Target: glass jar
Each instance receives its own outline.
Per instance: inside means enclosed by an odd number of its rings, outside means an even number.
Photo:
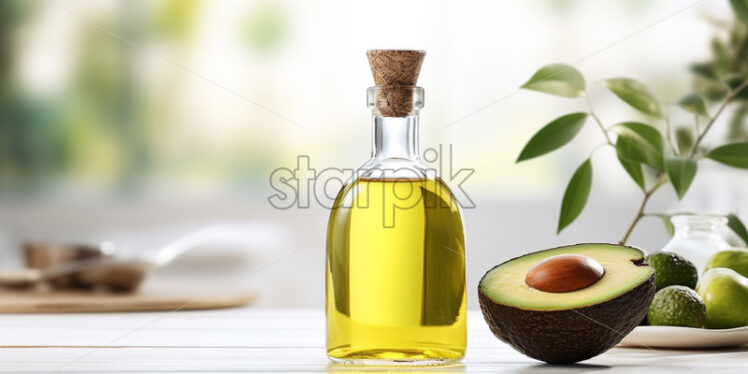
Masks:
[[[670,218],[674,226],[674,234],[670,241],[663,247],[661,251],[673,252],[682,256],[692,262],[701,274],[710,257],[717,252],[731,247],[727,241],[719,234],[727,228],[727,218],[719,216],[709,215],[677,215]]]

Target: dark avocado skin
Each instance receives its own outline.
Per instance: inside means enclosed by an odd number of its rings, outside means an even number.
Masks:
[[[484,318],[495,336],[529,357],[552,364],[569,364],[585,360],[601,354],[616,345],[644,319],[655,293],[654,272],[650,278],[626,293],[605,302],[580,308],[554,311],[532,311],[496,303],[478,287],[479,301]]]

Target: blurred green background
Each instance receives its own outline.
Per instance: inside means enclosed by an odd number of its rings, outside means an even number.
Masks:
[[[696,2],[627,0],[431,1],[348,1],[66,0],[42,1],[0,0],[0,261],[4,266],[14,261],[18,242],[32,237],[69,241],[122,239],[134,251],[146,250],[189,229],[220,221],[250,221],[267,226],[276,252],[306,249],[283,261],[282,271],[259,272],[250,282],[279,292],[264,292],[263,306],[309,307],[322,304],[325,229],[328,210],[316,205],[308,209],[275,210],[268,204],[270,172],[279,167],[295,168],[298,155],[309,155],[313,167],[357,168],[370,156],[370,113],[365,105],[365,89],[373,84],[364,53],[368,48],[416,48],[428,51],[419,82],[427,92],[421,127],[421,148],[452,145],[454,168],[472,168],[477,172],[462,186],[477,206],[464,211],[469,282],[476,282],[488,266],[529,251],[576,242],[617,241],[636,211],[641,195],[608,149],[596,153],[593,193],[582,216],[560,235],[554,235],[563,188],[574,170],[602,140],[593,125],[584,128],[571,145],[548,157],[514,165],[523,145],[542,125],[564,113],[586,110],[584,103],[517,89],[541,66],[554,62],[571,64],[584,73],[596,111],[607,125],[640,116],[595,82],[624,75],[645,82],[669,108],[674,126],[689,126],[693,118],[672,104],[691,90],[717,98],[720,91],[703,75],[730,68],[746,45],[745,28],[738,30],[727,0],[705,0]],[[680,203],[671,189],[658,192],[650,203],[652,211],[736,212],[748,220],[748,174],[705,161],[687,196]],[[746,139],[748,110],[744,101],[731,106],[705,142]],[[633,235],[632,244],[656,250],[669,239],[658,220],[646,218]],[[218,272],[229,278],[247,270],[226,271],[226,260]],[[300,288],[294,279],[318,279]],[[136,236],[163,240],[128,240]]]
[[[653,85],[662,99],[669,102],[698,82],[690,75],[689,66],[713,59],[712,69],[729,64],[731,15],[726,0],[707,1],[692,8],[678,2],[654,5],[644,1],[618,1],[607,8],[582,0],[531,1],[520,6],[477,1],[464,4],[410,2],[391,20],[416,20],[399,28],[377,24],[391,3],[370,10],[364,2],[230,1],[216,3],[198,0],[118,1],[2,1],[0,7],[0,200],[81,192],[123,196],[168,190],[212,194],[220,192],[265,193],[267,176],[274,168],[293,164],[293,157],[316,149],[322,166],[353,167],[365,157],[359,146],[368,143],[367,113],[360,101],[369,79],[362,50],[387,44],[430,48],[424,74],[429,96],[426,111],[425,144],[467,144],[478,139],[486,154],[462,154],[464,162],[474,168],[501,165],[513,159],[526,134],[565,103],[551,104],[522,93],[506,99],[519,105],[524,100],[537,108],[522,111],[512,104],[493,103],[517,87],[536,67],[549,62],[574,62],[593,78],[621,75],[632,76]],[[527,167],[477,173],[472,189],[478,193],[554,191],[567,170],[558,173],[552,160]],[[729,136],[745,138],[744,117],[734,117]],[[480,24],[495,17],[498,25]],[[655,23],[659,31],[642,31]],[[701,82],[704,94],[714,89]],[[673,10],[688,8],[669,19]],[[614,19],[608,30],[599,29]],[[445,127],[458,119],[461,125]],[[748,112],[744,104],[737,112]]]
[[[201,143],[201,135],[174,134],[181,131],[174,124],[180,116],[184,102],[180,88],[192,73],[186,68],[175,67],[171,72],[156,72],[143,65],[143,60],[159,55],[150,48],[163,47],[175,53],[175,59],[195,52],[191,49],[199,35],[199,26],[210,2],[195,0],[97,2],[80,3],[2,0],[0,7],[0,188],[3,197],[36,195],[62,189],[80,187],[109,190],[117,194],[136,194],[153,182],[150,178],[186,180],[215,176],[227,185],[249,187],[264,179],[269,167],[261,162],[272,156],[275,147],[265,147],[248,132],[237,131],[217,144],[209,139]],[[272,53],[283,46],[288,27],[287,13],[280,4],[264,2],[254,5],[252,11],[247,13],[236,31],[238,52],[273,61]],[[74,30],[51,17],[50,11],[75,20]],[[35,32],[56,34],[36,46],[30,44]],[[169,64],[180,65],[169,58],[162,58]],[[69,29],[61,32],[59,26]]]

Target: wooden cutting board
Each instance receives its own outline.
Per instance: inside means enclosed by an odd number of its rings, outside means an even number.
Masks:
[[[0,313],[57,313],[102,312],[159,311],[217,309],[244,306],[258,299],[258,293],[239,286],[213,287],[198,286],[194,284],[155,282],[147,282],[142,289],[133,293],[125,294],[77,291],[40,291],[6,290],[0,289]]]

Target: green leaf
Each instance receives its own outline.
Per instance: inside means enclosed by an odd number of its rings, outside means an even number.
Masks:
[[[580,165],[573,175],[566,188],[562,202],[561,210],[558,225],[557,233],[559,233],[577,218],[582,211],[588,199],[592,182],[592,167],[590,159],[588,159]]]
[[[690,112],[709,118],[709,114],[707,110],[706,105],[703,99],[699,96],[695,94],[689,94],[679,100],[677,104],[682,108]]]
[[[688,154],[693,146],[694,139],[692,129],[689,127],[679,127],[675,129],[675,135],[676,143],[678,150],[681,155],[685,155]]]
[[[748,244],[748,231],[745,226],[738,217],[734,214],[730,214],[727,216],[728,220],[728,225],[734,233],[742,239],[745,244]]]
[[[585,84],[584,79],[581,73],[571,66],[563,64],[551,64],[543,67],[539,70],[525,83],[520,87],[528,89],[564,97],[579,97],[585,92]]]
[[[737,89],[741,84],[743,84],[746,79],[747,78],[743,75],[738,73],[729,73],[725,75],[723,80],[728,87],[733,90]]]
[[[664,170],[663,157],[663,139],[658,130],[646,124],[635,122],[626,122],[615,125],[616,132],[619,134],[616,144],[616,149],[618,157],[629,161],[634,161],[648,165],[660,170]]]
[[[622,100],[641,112],[656,117],[661,117],[660,105],[646,86],[635,80],[626,78],[613,78],[601,82],[601,84],[609,89]]]
[[[697,163],[691,159],[676,157],[668,157],[665,162],[667,174],[678,196],[679,200],[684,196],[691,184],[695,176],[697,169]]]
[[[705,156],[723,164],[739,168],[748,169],[748,143],[742,142],[744,143],[734,143],[721,146],[711,151]]]
[[[673,236],[674,232],[674,226],[671,220],[671,216],[667,214],[648,214],[651,216],[657,217],[661,219],[664,225],[665,229],[669,236]]]
[[[565,115],[554,120],[546,125],[541,129],[530,139],[521,152],[516,162],[519,162],[537,157],[543,155],[559,148],[571,141],[579,132],[582,129],[588,114],[579,112]]]
[[[642,166],[640,163],[622,158],[619,155],[618,159],[620,163],[624,169],[639,187],[643,190],[645,190],[645,181]]]
[[[718,81],[719,77],[712,64],[695,64],[690,67],[692,72],[706,79],[711,80]]]
[[[730,0],[730,3],[737,17],[744,23],[748,25],[748,0]]]
[[[713,61],[715,65],[716,70],[722,73],[729,72],[732,66],[732,62],[731,52],[728,50],[729,48],[720,38],[714,37],[711,42],[711,46],[713,57]]]
[[[727,139],[732,140],[737,140],[741,139],[748,138],[748,118],[748,103],[744,103],[736,109],[730,121],[728,130]]]

